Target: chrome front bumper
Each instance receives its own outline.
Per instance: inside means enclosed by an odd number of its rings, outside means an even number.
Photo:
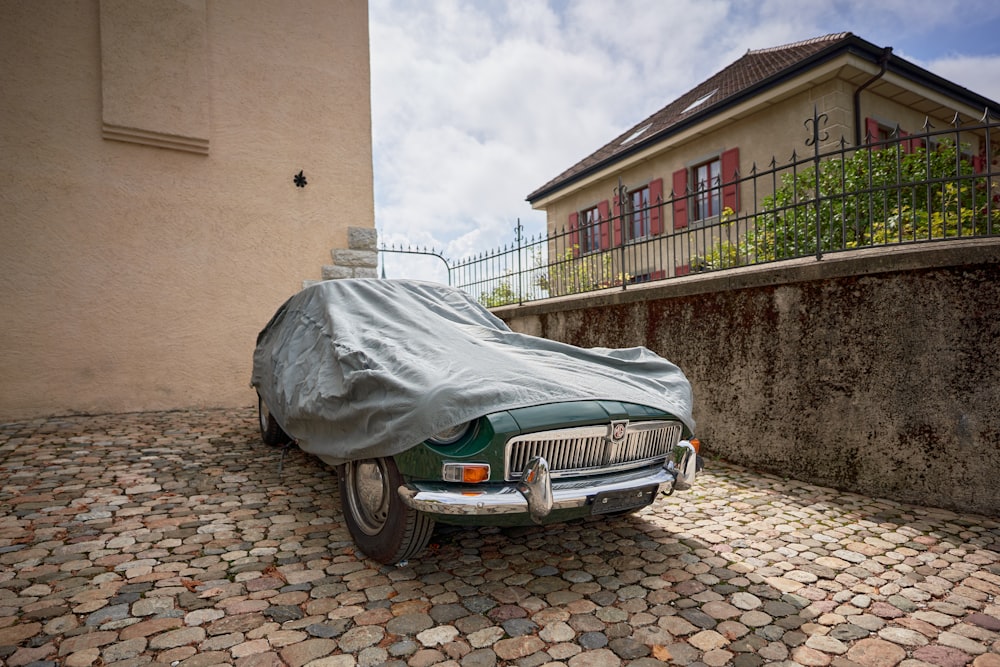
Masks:
[[[531,459],[518,483],[482,489],[472,486],[459,487],[443,483],[414,483],[401,485],[398,490],[403,503],[416,510],[434,514],[461,515],[494,515],[528,513],[535,522],[541,522],[554,510],[582,507],[593,503],[597,497],[612,494],[626,495],[633,490],[639,496],[645,495],[650,487],[656,486],[656,494],[670,495],[674,490],[685,490],[690,488],[701,468],[701,461],[693,446],[688,441],[682,441],[673,448],[672,453],[664,466],[603,476],[598,478],[581,478],[552,482],[548,464],[542,456]]]

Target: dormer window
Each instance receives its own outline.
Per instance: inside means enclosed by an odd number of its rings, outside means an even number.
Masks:
[[[706,102],[713,96],[714,96],[718,89],[713,89],[713,90],[697,99],[685,108],[681,113],[686,113],[695,109],[700,106]]]
[[[648,124],[643,127],[639,129],[632,133],[629,137],[622,141],[620,145],[626,145],[630,143],[638,138],[646,132],[651,126],[651,124]]]

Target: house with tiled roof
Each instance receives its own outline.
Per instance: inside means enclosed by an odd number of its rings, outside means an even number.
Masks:
[[[692,237],[658,245],[656,250],[614,254],[617,274],[634,283],[688,273],[699,242],[695,231],[711,227],[717,235],[720,216],[738,215],[759,203],[768,183],[747,176],[808,149],[810,118],[822,122],[819,149],[829,149],[916,134],[930,127],[954,127],[956,118],[979,119],[987,112],[1000,118],[1000,105],[893,54],[891,47],[879,47],[851,33],[838,33],[785,45],[751,51],[534,190],[526,198],[534,209],[546,211],[549,236],[567,233],[575,256],[604,252],[667,234],[687,233]],[[972,160],[995,151],[984,151],[982,135],[959,135]],[[688,248],[683,254],[674,249],[685,243]]]

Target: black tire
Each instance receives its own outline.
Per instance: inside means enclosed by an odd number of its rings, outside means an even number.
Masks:
[[[422,551],[429,541],[434,527],[434,520],[427,515],[407,507],[400,498],[397,490],[402,483],[402,478],[392,457],[352,461],[338,467],[338,477],[342,508],[349,531],[357,547],[369,557],[383,564],[391,565],[410,558]]]
[[[281,427],[273,417],[269,411],[261,396],[258,393],[258,405],[259,423],[262,441],[267,445],[276,447],[285,445],[291,442],[292,439],[285,433]]]

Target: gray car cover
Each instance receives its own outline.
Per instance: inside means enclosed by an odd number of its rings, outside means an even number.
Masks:
[[[347,460],[395,455],[444,430],[492,412],[535,405],[591,399],[630,402],[670,412],[694,431],[690,384],[678,367],[643,347],[614,350],[603,348],[586,349],[511,331],[506,324],[461,290],[432,283],[398,280],[328,280],[302,290],[285,302],[258,336],[251,380],[278,423],[303,449],[334,465]]]

